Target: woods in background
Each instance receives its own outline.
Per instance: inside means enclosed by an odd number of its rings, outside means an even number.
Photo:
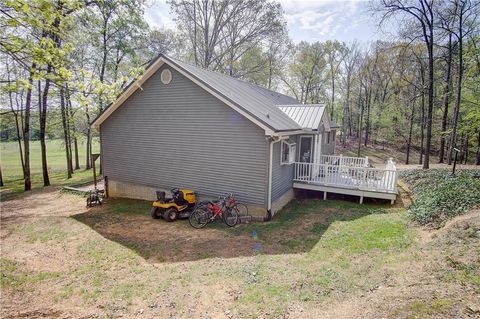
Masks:
[[[405,153],[405,162],[410,163],[413,148],[420,153],[419,161],[426,169],[433,160],[429,156],[437,156],[436,162],[451,162],[454,147],[461,149],[461,160],[465,162],[472,158],[471,153],[476,152],[476,163],[480,165],[480,100],[479,5],[473,0],[384,0],[372,2],[372,11],[381,25],[394,22],[400,26],[395,40],[367,43],[330,41],[294,44],[289,37],[285,18],[280,4],[267,0],[250,0],[244,1],[174,0],[168,1],[177,25],[176,30],[154,29],[144,20],[145,0],[118,1],[112,0],[55,0],[7,1],[0,5],[0,25],[3,31],[0,36],[2,132],[11,132],[9,139],[17,141],[24,174],[25,190],[31,189],[30,156],[30,140],[39,139],[41,146],[44,185],[49,185],[46,139],[61,138],[64,143],[68,178],[81,167],[89,168],[93,132],[89,129],[91,121],[107,107],[130,81],[140,76],[147,63],[160,53],[165,53],[203,67],[243,79],[293,96],[303,103],[326,103],[329,118],[341,124],[340,140],[343,146],[355,140],[359,154],[363,144],[380,143],[401,148]],[[86,143],[86,162],[79,163],[78,144]]]

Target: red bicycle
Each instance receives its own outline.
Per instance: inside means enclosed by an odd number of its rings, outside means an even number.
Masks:
[[[231,227],[235,226],[238,222],[239,218],[237,211],[234,207],[236,207],[236,201],[233,194],[229,193],[215,201],[205,201],[198,204],[194,211],[189,218],[189,221],[192,227],[199,229],[205,227],[208,223],[213,222],[216,218],[221,218],[227,226]]]

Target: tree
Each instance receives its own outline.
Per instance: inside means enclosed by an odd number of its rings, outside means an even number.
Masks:
[[[469,0],[451,0],[449,6],[446,10],[446,17],[444,20],[452,19],[452,23],[446,23],[441,26],[456,38],[458,48],[457,52],[458,68],[457,72],[456,93],[455,104],[452,123],[452,130],[450,137],[448,155],[448,164],[451,164],[452,160],[453,149],[456,147],[457,132],[459,121],[459,117],[462,98],[462,88],[464,73],[464,67],[463,46],[465,38],[475,29],[475,23],[476,23],[478,3],[474,4]]]
[[[428,60],[428,104],[426,120],[426,134],[425,157],[423,168],[427,169],[429,168],[432,134],[432,125],[434,101],[434,31],[436,19],[435,0],[421,0],[417,1],[411,0],[382,0],[385,13],[384,17],[387,18],[396,15],[404,15],[410,19],[413,24],[421,30],[421,34],[415,38],[422,38],[427,50]]]
[[[323,89],[323,80],[326,63],[324,57],[324,50],[323,46],[319,41],[312,44],[302,41],[296,47],[292,62],[290,62],[287,74],[281,79],[287,86],[290,92],[300,101],[304,103],[319,103],[321,92]]]
[[[144,41],[147,35],[148,26],[143,18],[143,13],[144,1],[140,0],[117,1],[115,0],[104,0],[102,1],[95,1],[79,18],[79,27],[82,33],[86,35],[86,39],[92,53],[90,57],[92,65],[91,68],[97,73],[100,86],[98,92],[98,112],[101,112],[111,99],[107,92],[110,90],[109,86],[120,80],[120,88],[124,85],[125,79],[123,82],[120,78],[126,74],[120,72],[123,63],[125,59],[129,58],[128,64],[132,63],[136,67],[140,65],[143,61],[137,59],[137,49],[141,49],[147,47]],[[159,35],[156,31],[154,40],[158,43]]]
[[[353,42],[351,45],[346,48],[346,52],[345,56],[343,60],[345,75],[344,80],[345,92],[343,113],[342,120],[342,143],[345,148],[346,143],[347,131],[347,127],[348,125],[350,135],[352,134],[351,127],[352,127],[351,116],[350,102],[351,98],[351,90],[354,74],[358,65],[359,60],[360,56],[360,51],[357,42]]]
[[[448,117],[448,113],[451,95],[452,87],[452,62],[453,48],[452,37],[451,32],[448,36],[447,52],[446,63],[446,75],[444,93],[443,91],[444,97],[444,109],[442,118],[441,129],[441,136],[439,152],[439,163],[443,163],[445,155],[444,156],[445,146],[445,136],[447,128]]]
[[[331,98],[329,102],[330,106],[330,119],[333,120],[334,109],[335,101],[335,83],[343,61],[347,53],[347,49],[344,43],[341,43],[337,41],[329,41],[331,40],[325,42],[324,46],[325,50],[326,60],[329,70],[328,77],[330,78],[331,88]]]
[[[22,147],[22,137],[20,132],[23,131],[20,123],[19,116],[21,113],[23,117],[22,105],[18,103],[18,95],[23,96],[23,90],[17,93],[18,89],[17,85],[13,83],[15,82],[12,78],[13,75],[16,79],[18,77],[12,69],[12,65],[14,65],[14,62],[7,58],[5,60],[5,64],[7,76],[7,84],[4,88],[4,91],[8,94],[9,106],[14,118],[15,126],[16,138],[18,143],[19,149],[19,155],[21,163],[24,179],[26,176],[26,171],[23,152]],[[15,99],[16,103],[13,102],[13,95],[15,93],[16,97]]]
[[[281,31],[284,27],[284,23],[280,4],[265,0],[248,0],[244,1],[222,0],[217,1],[205,0],[195,0],[191,1],[179,0],[172,0],[168,1],[175,16],[179,31],[188,41],[192,52],[187,58],[191,60],[197,65],[210,69],[223,71],[225,68],[231,76],[235,73],[233,66],[247,51],[263,40]]]

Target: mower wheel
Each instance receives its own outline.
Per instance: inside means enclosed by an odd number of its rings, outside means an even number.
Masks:
[[[160,217],[160,209],[157,207],[152,207],[151,212],[151,217],[154,219],[159,219]]]
[[[168,222],[172,222],[173,221],[177,218],[177,210],[174,208],[168,208],[170,209],[166,209],[163,214],[163,219]]]

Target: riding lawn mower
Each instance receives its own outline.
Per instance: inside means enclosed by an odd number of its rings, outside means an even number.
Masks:
[[[152,206],[151,213],[152,218],[157,219],[161,217],[168,222],[171,222],[177,219],[190,217],[190,216],[194,209],[196,204],[196,195],[194,191],[190,190],[174,188],[172,190],[171,188],[172,198],[166,198],[166,192],[162,191],[157,191],[157,200],[153,202]]]

